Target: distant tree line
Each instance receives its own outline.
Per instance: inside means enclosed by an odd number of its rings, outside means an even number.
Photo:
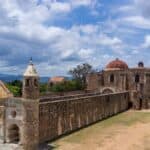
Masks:
[[[83,64],[79,65],[78,65],[74,68],[70,70],[69,71],[68,73],[72,76],[72,80],[67,80],[63,82],[55,84],[54,85],[49,87],[47,83],[40,83],[40,93],[51,92],[64,92],[71,91],[84,90],[86,87],[86,78],[87,74],[93,72],[93,70],[92,66],[86,63]],[[22,95],[22,81],[17,80],[13,80],[15,81],[9,82],[6,84],[8,88],[14,95],[14,96],[18,97]]]

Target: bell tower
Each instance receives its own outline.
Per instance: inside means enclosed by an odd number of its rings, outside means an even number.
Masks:
[[[23,96],[23,98],[28,99],[35,99],[39,98],[39,77],[31,58],[28,66],[24,74],[23,75],[23,90],[22,88],[23,92],[22,90]]]

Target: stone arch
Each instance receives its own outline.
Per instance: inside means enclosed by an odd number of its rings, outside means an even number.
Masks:
[[[34,79],[34,86],[38,87],[38,80],[36,79]]]
[[[19,125],[13,124],[9,126],[8,125],[7,132],[7,143],[13,143],[18,144],[20,141],[20,130],[18,126]]]
[[[105,87],[107,88],[103,88],[101,91],[102,94],[107,94],[114,93],[114,89],[113,89],[109,87]]]

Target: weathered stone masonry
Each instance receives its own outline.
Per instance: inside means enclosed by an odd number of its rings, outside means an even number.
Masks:
[[[102,95],[99,93],[92,93],[85,95],[79,95],[60,97],[54,98],[50,97],[33,100],[21,98],[9,98],[5,103],[4,115],[5,115],[2,128],[1,138],[4,142],[9,143],[18,142],[20,149],[27,150],[37,150],[39,143],[41,143],[52,140],[62,135],[76,130],[84,127],[93,123],[110,117],[111,116],[128,109],[129,98],[129,92],[124,92],[120,93]]]
[[[19,146],[24,150],[35,150],[38,148],[39,140],[39,105],[38,100],[36,101],[31,101],[21,98],[10,98],[6,101],[5,102],[5,111],[4,115],[5,115],[3,122],[3,128],[2,126],[3,132],[4,133],[1,133],[3,137],[3,141],[7,143],[14,143],[18,142]]]
[[[2,115],[2,119],[0,137],[4,142],[9,143],[18,143],[19,149],[28,150],[37,150],[39,144],[48,141],[52,140],[60,136],[71,132],[101,120],[111,117],[111,116],[124,111],[129,108],[129,101],[138,101],[135,103],[135,107],[139,107],[139,102],[137,99],[137,91],[133,92],[126,89],[122,89],[121,91],[116,91],[113,93],[102,94],[102,91],[92,91],[82,94],[73,95],[69,95],[54,97],[50,96],[50,97],[45,96],[41,98],[39,96],[39,78],[37,73],[32,63],[30,63],[24,75],[23,84],[23,97],[19,98],[9,97],[3,104],[1,109]]]
[[[47,100],[43,102],[40,99],[39,108],[39,143],[51,140],[56,138],[59,136],[89,125],[97,121],[107,118],[120,112],[124,111],[128,109],[129,96],[129,92],[121,92],[123,93],[118,93],[106,95],[96,95],[94,94],[90,96],[79,97],[75,97],[68,100],[61,100],[51,101]]]

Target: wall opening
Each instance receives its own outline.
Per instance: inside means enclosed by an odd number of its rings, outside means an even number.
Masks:
[[[113,83],[114,81],[114,75],[112,73],[110,76],[110,82]]]
[[[139,108],[141,111],[142,107],[142,98],[140,98],[139,101]]]
[[[9,143],[13,143],[18,144],[20,140],[20,138],[19,127],[17,125],[13,124],[14,125],[9,126],[8,131],[8,136],[7,134],[8,141]]]
[[[30,80],[28,79],[26,79],[25,84],[26,87],[28,87],[30,83]]]
[[[110,89],[108,87],[106,90],[105,88],[102,92],[102,94],[110,94],[114,92]]]
[[[140,76],[137,74],[135,77],[135,82],[138,83],[140,82]]]
[[[131,109],[133,108],[133,102],[129,101],[128,108]]]
[[[34,86],[38,87],[38,83],[37,79],[34,79]]]

